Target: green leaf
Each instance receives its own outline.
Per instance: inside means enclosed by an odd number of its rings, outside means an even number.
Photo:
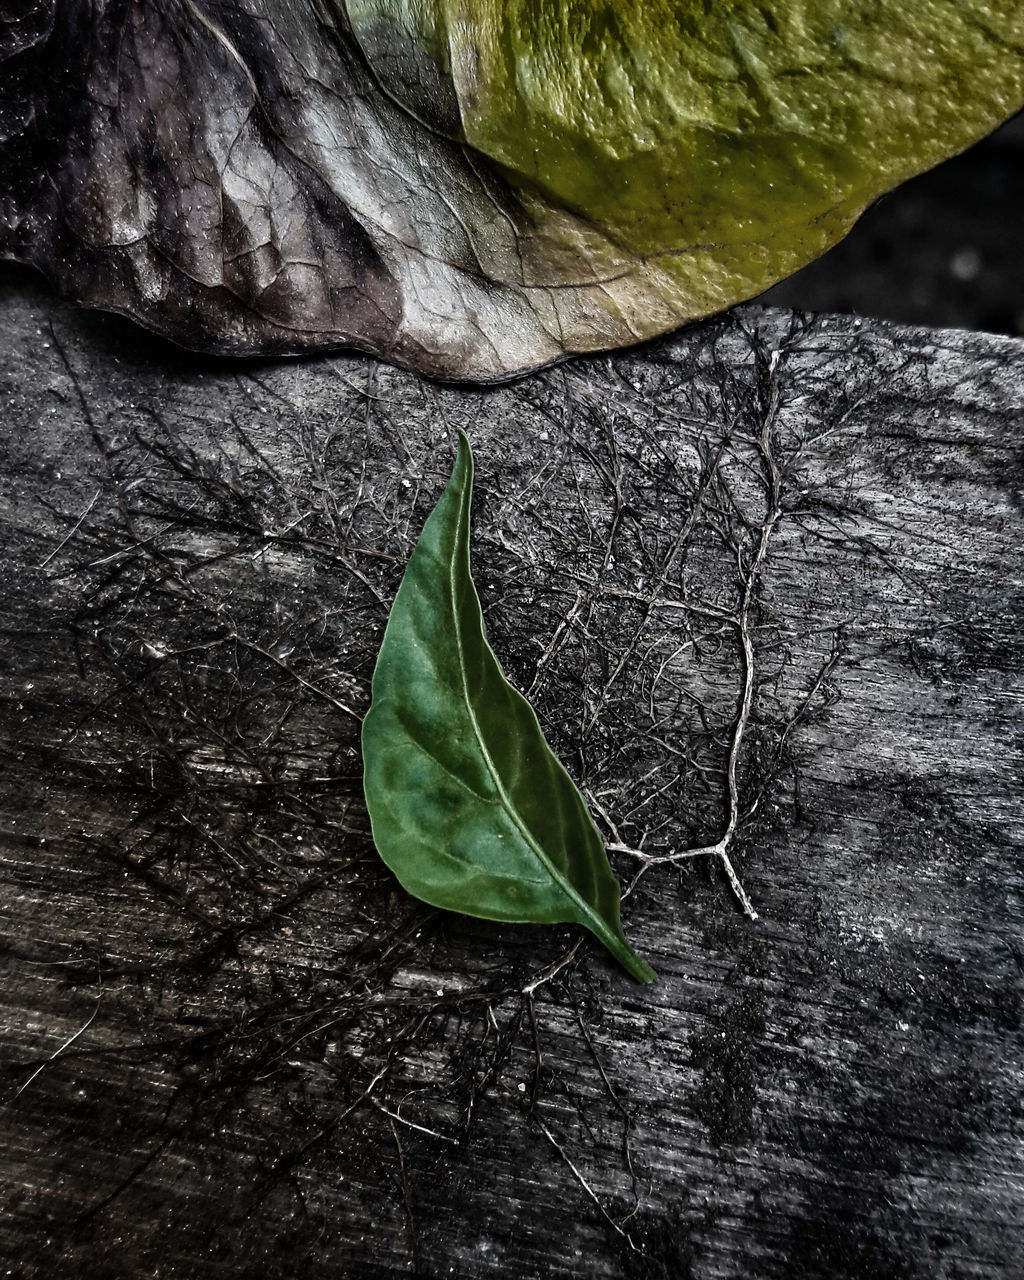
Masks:
[[[427,521],[395,599],[373,677],[372,704],[363,725],[364,788],[375,844],[383,859],[410,893],[432,905],[486,919],[538,923],[575,922],[591,930],[635,979],[650,982],[655,974],[630,948],[620,927],[619,890],[597,831],[580,794],[546,742],[531,706],[507,681],[486,639],[480,605],[470,572],[469,534],[473,465],[468,440],[462,433],[451,481]]]

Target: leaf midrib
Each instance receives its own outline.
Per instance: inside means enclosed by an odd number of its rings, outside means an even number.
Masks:
[[[472,486],[472,471],[470,471],[464,494],[460,500],[455,533],[455,554],[449,558],[449,578],[450,600],[463,696],[475,737],[506,813],[528,847],[568,899],[579,907],[587,918],[588,926],[601,938],[615,937],[616,946],[620,945],[619,940],[603,918],[580,895],[551,862],[519,816],[487,747],[469,693],[462,630],[457,607],[456,581],[457,561],[463,547],[463,533],[468,520]],[[481,627],[481,642],[489,649],[484,633]],[[468,532],[465,539],[468,560]],[[472,580],[467,567],[467,573],[472,590]]]

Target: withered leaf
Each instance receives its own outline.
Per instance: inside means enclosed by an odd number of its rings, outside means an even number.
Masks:
[[[0,4],[0,255],[38,265],[66,295],[125,314],[183,344],[215,352],[269,354],[355,346],[443,378],[495,379],[577,352],[631,343],[756,294],[831,245],[879,193],[972,142],[1024,103],[1024,7],[1019,0],[780,0],[707,5],[703,0],[629,0],[581,5],[557,0],[24,0]]]

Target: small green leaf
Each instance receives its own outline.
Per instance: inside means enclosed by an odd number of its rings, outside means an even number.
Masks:
[[[373,678],[372,704],[363,724],[364,789],[375,844],[383,859],[410,893],[432,905],[486,919],[539,923],[576,922],[591,930],[635,979],[650,982],[655,974],[629,947],[620,925],[619,891],[600,838],[580,794],[548,746],[530,704],[507,681],[486,639],[480,605],[470,572],[469,533],[473,464],[469,443],[462,433],[451,481],[425,525],[394,602]]]

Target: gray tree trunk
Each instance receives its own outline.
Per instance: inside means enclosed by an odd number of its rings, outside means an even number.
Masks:
[[[228,365],[182,355],[113,320],[73,312],[15,278],[0,295],[3,406],[0,846],[5,927],[1,1255],[14,1277],[384,1277],[1009,1278],[1024,1275],[1022,1040],[1021,424],[1024,348],[1018,341],[748,309],[633,353],[574,362],[495,390],[440,387],[360,357]],[[361,797],[358,726],[388,605],[422,520],[445,482],[459,425],[476,446],[475,570],[494,647],[594,808],[625,886],[625,932],[659,973],[655,985],[634,985],[594,943],[562,928],[502,927],[433,911],[406,897],[372,851]],[[682,856],[721,841],[758,916],[744,914],[717,855]]]

